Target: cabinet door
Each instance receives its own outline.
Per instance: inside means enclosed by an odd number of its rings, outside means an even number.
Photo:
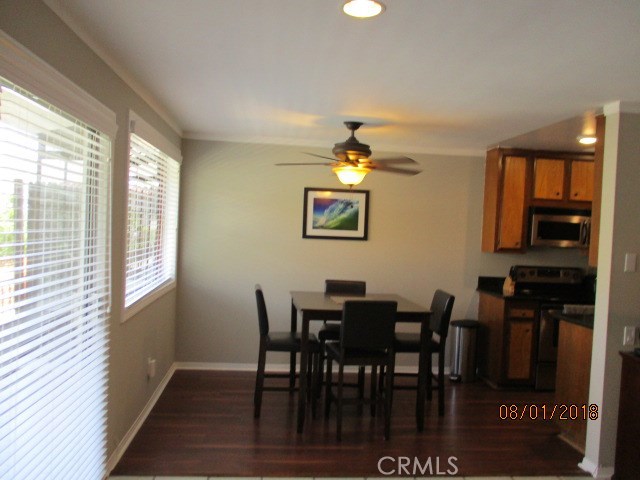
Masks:
[[[533,338],[534,332],[534,320],[509,320],[508,325],[507,363],[506,374],[507,380],[516,381],[520,380],[525,381],[530,380],[532,376]]]
[[[588,161],[571,161],[571,173],[570,196],[569,200],[578,201],[592,201],[593,197],[594,173],[594,162]]]
[[[526,168],[527,162],[525,157],[507,156],[503,160],[503,176],[502,197],[500,203],[500,219],[498,249],[519,249],[523,248],[524,235],[524,225],[526,190]]]
[[[548,200],[563,200],[564,183],[565,160],[537,158],[536,157],[534,165],[534,189],[533,196],[535,199]]]

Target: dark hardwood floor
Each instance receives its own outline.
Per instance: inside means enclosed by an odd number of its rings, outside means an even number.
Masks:
[[[500,404],[552,404],[552,393],[492,390],[481,382],[465,384],[446,383],[446,415],[438,418],[436,397],[427,407],[425,430],[421,433],[416,432],[414,411],[415,391],[395,390],[390,441],[383,440],[383,419],[381,409],[373,420],[367,410],[359,417],[354,406],[345,408],[342,443],[337,443],[335,436],[335,407],[327,421],[320,412],[316,419],[308,418],[303,435],[295,434],[295,396],[284,392],[265,392],[261,418],[253,419],[253,390],[254,374],[247,372],[227,372],[179,370],[174,375],[149,416],[112,474],[119,475],[266,476],[337,476],[346,477],[383,476],[378,468],[379,462],[384,471],[422,476],[453,469],[451,462],[457,467],[457,476],[490,476],[511,475],[534,476],[559,475],[585,475],[577,466],[583,456],[556,437],[558,430],[552,420],[501,420],[499,416]],[[398,471],[398,461],[409,462],[408,470]]]

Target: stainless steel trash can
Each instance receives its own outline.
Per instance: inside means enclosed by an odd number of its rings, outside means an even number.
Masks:
[[[454,358],[450,378],[452,381],[473,382],[476,378],[476,340],[479,323],[477,320],[464,319],[452,321],[450,325],[455,330],[454,343]]]

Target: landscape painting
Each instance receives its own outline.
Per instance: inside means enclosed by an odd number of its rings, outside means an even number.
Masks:
[[[339,239],[366,240],[368,227],[368,204],[369,192],[360,190],[331,189],[305,188],[304,195],[303,224],[303,238]]]

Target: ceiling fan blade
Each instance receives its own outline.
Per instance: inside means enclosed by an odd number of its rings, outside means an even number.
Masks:
[[[274,165],[279,166],[331,166],[335,164],[331,163],[277,163]]]
[[[301,152],[303,153],[307,155],[308,155],[320,158],[331,160],[334,162],[338,161],[337,160],[336,158],[330,157],[325,156],[312,153],[308,152]]]
[[[373,163],[384,164],[389,164],[387,165],[396,164],[415,164],[419,163],[409,157],[403,156],[398,157],[382,158],[371,159]]]
[[[422,172],[421,170],[407,169],[401,168],[389,167],[382,165],[377,165],[374,167],[376,171],[407,175],[416,175]]]

